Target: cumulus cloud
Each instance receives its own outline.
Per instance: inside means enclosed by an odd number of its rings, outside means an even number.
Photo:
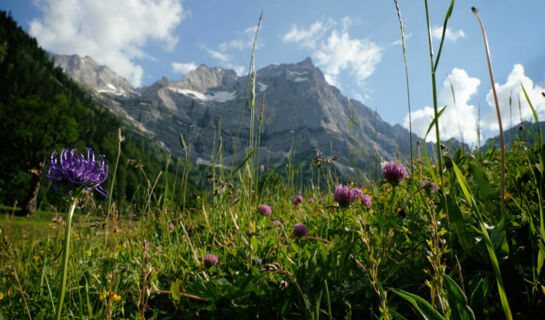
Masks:
[[[198,67],[197,66],[194,62],[186,63],[182,63],[175,62],[171,63],[171,65],[172,68],[175,73],[186,74],[196,69]]]
[[[222,67],[234,70],[239,76],[244,73],[245,67],[238,65],[232,63],[233,55],[229,53],[233,50],[243,51],[244,50],[250,50],[253,44],[257,27],[258,26],[251,26],[238,33],[237,31],[238,38],[228,41],[220,43],[217,47],[219,49],[211,49],[205,45],[201,45],[201,49],[207,52],[210,57],[220,61]],[[256,44],[256,49],[260,48],[263,44],[258,40]]]
[[[452,138],[456,138],[470,144],[475,144],[477,141],[477,108],[469,102],[477,90],[481,80],[468,76],[467,72],[462,69],[454,68],[448,76],[438,94],[438,105],[447,107],[441,116],[439,122],[440,136],[443,141]],[[426,106],[411,113],[413,130],[419,137],[423,138],[434,116],[433,107]],[[436,141],[434,128],[427,137],[427,141]],[[409,116],[407,115],[404,121],[404,126],[409,129]]]
[[[293,42],[300,43],[304,47],[310,48],[312,49],[316,48],[317,41],[325,36],[326,32],[328,31],[336,24],[334,20],[330,19],[327,21],[317,21],[310,25],[307,29],[301,28],[294,24],[289,31],[282,36],[282,42]]]
[[[226,42],[224,42],[219,45],[219,49],[223,52],[225,52],[231,49],[235,49],[241,51],[246,49],[250,49],[252,47],[255,36],[257,30],[257,26],[252,26],[247,28],[241,32],[239,32],[240,37]],[[258,38],[258,40],[256,43],[256,49],[262,45]]]
[[[533,116],[522,89],[521,84],[527,92],[529,100],[536,111],[540,120],[545,119],[545,98],[542,94],[545,90],[544,88],[534,83],[530,78],[525,75],[525,71],[523,66],[519,64],[515,64],[505,83],[503,84],[495,84],[504,130],[509,126],[519,123],[521,119],[526,120],[533,121]],[[483,118],[483,127],[494,131],[499,132],[494,100],[492,90],[490,90],[486,98],[491,110],[487,116]],[[520,112],[519,109],[519,101],[520,103]]]
[[[40,19],[35,19],[30,22],[30,34],[37,38],[42,47],[53,52],[61,54],[77,54],[83,56],[89,55],[101,64],[107,65],[122,76],[127,78],[133,85],[140,86],[143,73],[143,68],[134,61],[139,58],[149,58],[143,49],[149,40],[158,40],[164,42],[166,49],[172,50],[179,39],[173,35],[175,27],[181,22],[183,15],[182,4],[177,0],[135,0],[129,1],[113,0],[39,0],[39,6],[44,16]]]
[[[382,48],[375,43],[367,39],[355,39],[351,37],[348,31],[349,26],[354,22],[350,17],[345,17],[340,21],[336,21],[332,19],[325,21],[320,20],[313,23],[308,28],[300,27],[293,25],[289,31],[282,36],[283,42],[293,42],[298,43],[303,47],[308,48],[313,50],[312,55],[317,65],[323,70],[326,80],[332,85],[340,87],[341,83],[339,77],[341,71],[346,71],[354,77],[360,87],[364,87],[366,79],[374,73],[377,64],[381,61],[382,55]]]
[[[465,32],[462,30],[453,31],[453,30],[447,27],[445,34],[445,40],[453,41],[453,42],[460,38],[465,38]],[[432,28],[432,37],[436,39],[441,39],[443,31],[443,27],[441,26],[436,26]]]

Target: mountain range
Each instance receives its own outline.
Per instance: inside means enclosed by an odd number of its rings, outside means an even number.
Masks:
[[[361,170],[368,175],[375,171],[377,162],[408,158],[410,153],[409,132],[398,124],[393,126],[382,120],[376,112],[360,102],[343,96],[337,88],[327,83],[322,72],[308,58],[298,63],[266,66],[255,73],[255,120],[256,127],[263,109],[260,136],[260,162],[279,167],[288,159],[310,161],[318,154],[325,158],[337,156],[336,167],[347,174]],[[106,66],[100,65],[91,58],[74,55],[53,55],[55,64],[63,69],[66,74],[92,92],[104,105],[130,125],[156,140],[168,151],[177,156],[184,155],[179,140],[180,132],[192,146],[191,158],[198,164],[210,164],[221,149],[223,165],[237,164],[243,160],[249,144],[251,115],[249,101],[251,86],[248,76],[237,76],[236,71],[202,65],[175,81],[164,78],[149,86],[135,88],[125,79]],[[413,145],[420,139],[413,135]]]

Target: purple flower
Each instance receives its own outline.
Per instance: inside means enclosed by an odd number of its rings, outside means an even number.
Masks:
[[[358,194],[357,191],[355,192],[348,187],[349,186],[338,185],[334,193],[334,200],[338,203],[340,207],[347,207],[353,203],[357,198]]]
[[[174,230],[174,225],[171,223],[169,223],[169,229],[170,231]]]
[[[271,207],[268,205],[264,205],[260,206],[258,211],[259,211],[260,214],[266,216],[270,216],[272,212]]]
[[[425,190],[425,191],[433,193],[437,193],[438,192],[438,188],[436,184],[434,182],[425,180],[422,180],[421,185],[420,183],[420,188]]]
[[[525,128],[523,124],[522,123],[518,125],[518,131],[523,131]]]
[[[300,195],[298,195],[298,197],[297,195],[293,201],[293,204],[296,205],[297,205],[302,202],[303,202],[304,198]]]
[[[94,189],[107,198],[109,194],[100,186],[107,179],[108,171],[108,167],[105,163],[103,154],[99,156],[100,160],[96,162],[94,153],[91,148],[87,148],[87,159],[81,154],[76,154],[77,149],[62,149],[60,155],[55,151],[51,154],[49,168],[44,174],[45,177],[53,182],[52,188],[68,192],[71,195],[82,190],[88,192]]]
[[[274,220],[273,223],[275,226],[280,226],[282,223],[278,220]]]
[[[365,206],[370,206],[372,205],[372,201],[370,196],[368,195],[364,195],[360,198],[361,200],[361,204]]]
[[[314,199],[313,198],[309,198],[308,201],[308,202],[312,204],[313,202],[314,204]]]
[[[260,172],[264,172],[264,168],[265,169],[263,164],[262,163],[259,167]]]
[[[308,231],[308,230],[305,225],[301,223],[296,223],[292,231],[293,235],[296,237],[302,237],[307,235]]]
[[[212,254],[208,254],[204,257],[203,262],[204,260],[204,266],[208,268],[215,266],[218,262],[218,258],[216,255]]]
[[[391,183],[391,184],[396,185],[403,180],[408,177],[407,171],[406,171],[405,167],[401,164],[396,164],[392,161],[388,162],[383,168],[383,175],[384,179]]]

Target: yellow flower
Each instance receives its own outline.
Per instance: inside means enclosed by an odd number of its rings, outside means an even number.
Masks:
[[[104,296],[102,295],[100,295],[99,298],[100,301],[103,301],[104,300]]]
[[[33,259],[37,261],[38,260],[41,258],[38,256],[34,256]]]
[[[79,236],[79,234],[78,233],[74,231],[73,234],[74,238],[78,238]]]
[[[92,254],[93,253],[89,250],[86,250],[85,253],[86,255],[91,256]]]
[[[122,229],[118,228],[116,228],[115,231],[115,233],[118,233],[120,234],[124,231]]]
[[[196,198],[198,201],[200,198],[200,196],[198,194]]]
[[[114,294],[113,297],[113,301],[115,302],[119,302],[121,300],[121,296],[120,296],[116,294]]]
[[[2,300],[4,296],[4,295],[1,291],[0,293],[0,300]]]
[[[504,195],[504,199],[507,200],[511,200],[513,198],[512,194],[508,193],[510,192],[505,192]]]
[[[110,253],[108,257],[111,259],[114,259],[115,257],[116,256],[112,253]]]

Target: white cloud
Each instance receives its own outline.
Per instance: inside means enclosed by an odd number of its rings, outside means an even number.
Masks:
[[[339,87],[342,85],[339,77],[342,71],[346,71],[352,75],[360,87],[364,87],[366,79],[374,73],[377,64],[381,61],[382,55],[382,48],[375,43],[367,39],[352,39],[348,31],[349,26],[355,22],[349,17],[345,17],[341,21],[337,21],[330,19],[326,21],[320,20],[313,23],[307,28],[303,28],[293,25],[289,31],[282,36],[283,42],[291,42],[298,43],[303,47],[314,50],[311,55],[314,59],[316,63],[323,71],[327,82],[332,85]]]
[[[515,125],[520,122],[521,118],[525,120],[533,121],[533,117],[532,112],[527,102],[521,87],[521,83],[528,94],[528,97],[538,116],[541,122],[545,117],[545,98],[542,93],[545,89],[534,83],[530,78],[525,75],[524,67],[519,64],[515,64],[505,83],[495,85],[497,93],[504,130],[511,125]],[[492,111],[487,116],[483,118],[483,127],[499,133],[498,127],[497,118],[492,90],[487,94],[487,101]],[[520,102],[520,112],[519,109],[519,100]]]
[[[133,0],[129,1],[117,0],[41,0],[38,5],[43,13],[42,19],[35,19],[30,22],[30,34],[37,38],[41,46],[46,49],[61,54],[77,54],[83,56],[89,55],[101,64],[105,64],[124,77],[130,80],[133,85],[140,86],[144,69],[133,61],[138,58],[146,58],[147,54],[143,50],[148,40],[156,39],[164,42],[167,49],[172,50],[179,39],[173,35],[175,27],[181,22],[183,15],[181,1],[173,0]]]
[[[182,63],[175,62],[171,63],[172,68],[175,73],[186,74],[196,69],[197,67],[197,65],[196,64],[192,62],[188,63]]]
[[[237,32],[240,34],[241,38],[234,39],[226,42],[224,42],[219,45],[219,49],[223,52],[225,52],[231,49],[235,49],[241,51],[246,49],[250,49],[252,47],[255,36],[256,31],[258,26],[252,26],[247,28],[241,32]],[[256,43],[256,50],[262,45],[258,37],[258,41]]]
[[[480,83],[480,79],[470,77],[465,70],[454,68],[448,76],[438,94],[438,104],[440,107],[447,106],[445,110],[441,116],[439,122],[440,136],[443,141],[454,137],[461,141],[463,135],[464,142],[474,145],[477,141],[477,108],[473,105],[469,104],[470,99],[475,94]],[[411,112],[413,132],[423,138],[434,116],[434,112],[432,107],[426,106],[424,108]],[[436,141],[435,136],[435,130],[433,127],[427,138],[427,141]],[[409,116],[407,115],[404,122],[404,127],[409,128]]]
[[[321,44],[317,51],[313,52],[313,58],[315,58],[317,65],[321,67],[326,75],[326,78],[332,79],[334,83],[338,83],[338,77],[341,71],[348,71],[354,76],[359,85],[363,87],[365,81],[375,70],[376,65],[380,62],[382,55],[382,49],[376,44],[366,39],[352,39],[347,31],[344,30],[340,32],[333,30],[327,40]]]
[[[453,31],[453,30],[447,27],[445,34],[445,40],[453,41],[453,42],[460,38],[465,38],[465,32],[462,30]],[[443,26],[437,26],[432,28],[432,37],[437,39],[441,39],[443,30]]]
[[[211,57],[216,59],[222,62],[223,63],[227,63],[231,60],[231,56],[225,53],[215,50],[210,49],[203,45],[203,46],[200,47],[205,50]]]
[[[337,23],[330,19],[326,22],[322,21],[317,21],[308,27],[308,29],[298,27],[294,24],[288,32],[282,36],[282,42],[295,42],[299,43],[304,47],[314,49],[318,40],[324,37],[325,33],[329,30]]]

